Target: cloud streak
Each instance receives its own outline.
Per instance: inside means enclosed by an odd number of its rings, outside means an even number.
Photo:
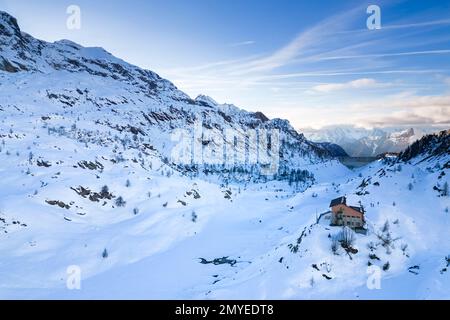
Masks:
[[[309,48],[320,45],[325,39],[328,36],[335,30],[345,27],[350,20],[351,22],[356,14],[361,11],[361,7],[338,14],[322,21],[314,26],[300,33],[290,42],[285,46],[279,49],[273,53],[263,58],[255,60],[245,65],[241,66],[239,71],[235,72],[235,74],[243,74],[256,72],[269,71],[283,66],[290,63],[294,59],[298,57],[302,52]]]
[[[400,112],[393,115],[359,119],[358,122],[366,126],[371,127],[403,126],[418,126],[429,125],[446,126],[450,126],[450,118],[443,119],[436,117],[424,115],[409,112]]]
[[[252,40],[247,40],[249,41],[244,41],[230,44],[230,47],[238,47],[252,45],[256,43],[256,41]]]
[[[402,108],[410,110],[413,109],[436,108],[441,108],[450,112],[450,95],[423,96],[413,95],[399,98],[395,97],[385,100],[379,100],[366,103],[362,104],[359,104],[352,106],[356,109],[362,109],[364,110],[386,108],[384,109],[402,109]]]
[[[330,83],[318,85],[313,87],[313,90],[318,92],[325,93],[329,93],[335,91],[350,89],[360,89],[373,88],[382,86],[382,84],[373,79],[367,78],[363,78],[355,80],[344,83]]]
[[[283,112],[294,115],[290,120],[294,123],[305,121],[301,114],[308,115],[310,121],[321,122],[336,121],[346,112],[353,112],[346,117],[355,122],[369,125],[385,123],[442,123],[450,122],[448,112],[450,103],[446,84],[450,78],[450,66],[433,62],[445,59],[450,53],[447,33],[441,32],[432,37],[427,35],[430,30],[446,28],[450,23],[448,19],[386,25],[379,31],[357,30],[352,29],[365,13],[365,8],[358,7],[323,20],[299,33],[285,45],[268,53],[220,61],[194,67],[170,70],[170,78],[176,79],[176,83],[189,92],[210,93],[219,101],[236,101],[246,108],[260,109],[278,117],[277,108],[298,108],[302,111]],[[255,44],[254,39],[230,44],[237,47]],[[328,110],[321,119],[313,120],[318,110]],[[413,90],[414,95],[399,97],[394,94]],[[390,98],[376,99],[375,93]],[[342,106],[336,107],[336,101],[340,101]],[[304,108],[315,110],[312,114]],[[253,100],[246,96],[253,95]],[[430,109],[435,114],[429,115]]]
[[[443,49],[442,50],[438,50],[416,51],[407,52],[391,53],[371,54],[361,55],[339,56],[323,57],[318,59],[321,60],[332,60],[349,59],[370,58],[379,57],[377,58],[384,57],[398,57],[403,56],[426,55],[435,55],[446,54],[444,55],[450,54],[450,49]]]

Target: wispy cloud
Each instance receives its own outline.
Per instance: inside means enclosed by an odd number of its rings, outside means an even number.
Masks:
[[[314,26],[300,33],[289,43],[268,56],[252,61],[245,65],[241,66],[240,70],[235,73],[238,74],[243,74],[255,72],[268,71],[281,67],[289,63],[303,53],[302,51],[318,46],[325,40],[325,36],[329,35],[335,31],[344,28],[349,22],[353,20],[355,15],[362,9],[359,7],[343,13],[338,14],[322,21]]]
[[[236,47],[247,46],[252,45],[256,43],[256,41],[252,40],[248,40],[246,41],[238,42],[230,44],[229,46],[232,47]]]
[[[335,91],[350,89],[357,89],[370,88],[379,87],[384,84],[378,83],[375,79],[365,78],[355,80],[344,83],[330,83],[318,85],[313,87],[313,90],[318,92],[327,93]]]
[[[337,120],[344,114],[343,107],[353,113],[344,117],[354,122],[367,125],[386,123],[435,123],[450,122],[448,113],[450,102],[446,92],[437,92],[438,88],[443,89],[443,83],[450,83],[446,77],[450,78],[450,66],[434,62],[446,59],[450,52],[447,33],[443,32],[450,24],[450,19],[391,24],[384,24],[382,30],[375,31],[352,29],[365,13],[365,8],[358,7],[325,19],[302,31],[284,46],[258,55],[220,61],[193,67],[170,70],[170,79],[176,79],[176,84],[190,92],[212,94],[220,101],[234,101],[246,108],[257,108],[267,112],[269,116],[279,116],[282,108],[285,115],[291,115],[291,122],[309,121],[312,125]],[[229,47],[252,45],[254,40],[232,43]],[[414,93],[404,96],[394,94],[410,90]],[[319,110],[327,110],[320,119],[316,119]],[[435,29],[442,31],[429,36],[428,32]],[[336,106],[336,100],[343,102],[340,106]],[[376,93],[386,98],[377,99]],[[367,89],[377,89],[377,91],[363,91]],[[331,101],[329,93],[334,93]],[[253,94],[253,99],[245,96]]]
[[[353,105],[351,110],[357,110],[363,113],[365,112],[370,114],[370,117],[360,117],[357,122],[370,126],[406,125],[427,125],[431,124],[440,125],[450,125],[450,96],[445,95],[427,96],[421,96],[409,94],[392,96],[391,98]]]
[[[392,115],[375,117],[365,118],[359,119],[357,122],[366,126],[371,127],[403,126],[417,126],[430,125],[449,126],[450,122],[449,113],[446,113],[447,118],[442,118],[441,116],[425,115],[415,113],[411,112],[402,111]]]
[[[430,27],[445,26],[450,25],[450,19],[438,19],[440,20],[423,21],[419,22],[407,23],[389,24],[383,23],[380,31],[386,31],[402,29],[406,29],[423,28]],[[354,34],[360,32],[367,32],[367,29],[354,29],[352,30],[337,31],[336,34]]]
[[[427,21],[411,23],[399,24],[395,24],[384,26],[383,29],[398,29],[411,28],[424,27],[437,26],[446,25],[450,25],[450,19],[441,19],[439,20]]]
[[[450,54],[450,49],[444,49],[440,50],[436,50],[414,51],[409,52],[389,53],[370,54],[360,55],[338,56],[332,56],[319,58],[318,60],[328,60],[351,59],[365,58],[384,57],[398,57],[402,56],[425,55],[431,55],[446,54]]]
[[[323,70],[315,72],[310,72],[292,73],[269,75],[264,77],[260,77],[260,79],[286,79],[308,77],[335,77],[346,76],[383,75],[409,75],[434,74],[442,72],[450,72],[450,68],[448,69],[420,69],[390,70],[368,71],[339,71]]]
[[[391,110],[396,109],[406,109],[410,110],[414,109],[435,108],[446,110],[450,112],[450,95],[433,95],[435,96],[425,95],[420,96],[418,95],[407,95],[403,97],[401,96],[395,96],[391,98],[379,100],[372,101],[364,103],[356,104],[352,106],[355,109],[363,110],[367,110],[372,109],[378,110],[382,108]],[[450,120],[450,117],[446,120]]]

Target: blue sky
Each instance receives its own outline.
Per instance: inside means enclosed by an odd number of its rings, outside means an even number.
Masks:
[[[174,82],[178,87],[194,97],[201,93],[209,95],[220,102],[232,103],[249,110],[265,112],[270,117],[288,118],[296,128],[346,123],[370,127],[377,126],[450,125],[450,0],[428,1],[374,1],[226,0],[164,0],[96,1],[0,0],[0,9],[8,12],[17,17],[21,28],[35,37],[50,41],[66,38],[86,46],[100,46],[129,62],[154,71]],[[69,30],[66,26],[67,15],[66,8],[73,3],[81,8],[81,30]],[[381,7],[381,30],[367,30],[367,8],[371,3]]]

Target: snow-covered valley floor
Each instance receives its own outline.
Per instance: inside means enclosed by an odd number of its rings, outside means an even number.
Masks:
[[[386,167],[380,161],[356,172],[346,171],[335,174],[331,181],[322,181],[302,193],[297,193],[285,183],[277,182],[222,187],[217,184],[182,177],[175,173],[167,178],[163,164],[153,160],[153,166],[162,170],[145,171],[137,163],[121,166],[106,164],[101,173],[62,163],[27,171],[26,156],[17,167],[18,157],[12,149],[7,155],[4,149],[0,156],[3,166],[0,172],[0,217],[4,222],[0,239],[0,297],[27,299],[270,299],[404,299],[450,299],[450,281],[446,258],[450,252],[448,198],[438,197],[432,188],[439,172],[432,174],[422,166]],[[345,194],[351,203],[362,202],[366,208],[370,234],[356,236],[356,254],[346,253],[341,247],[336,254],[332,254],[330,237],[340,232],[341,227],[330,227],[327,215],[322,216],[317,225],[317,217],[328,210],[330,200]],[[126,207],[114,207],[114,201],[94,202],[77,194],[74,189],[80,186],[99,191],[106,182],[111,193],[126,199]],[[101,154],[101,150],[84,149],[68,142],[49,161],[56,163],[57,154],[74,148],[78,150],[71,162],[86,159],[88,153]],[[381,268],[381,290],[368,290],[368,262]],[[74,265],[81,269],[81,290],[68,290],[67,285],[67,268]],[[392,244],[383,247],[378,236],[382,234],[387,220]],[[372,178],[364,190],[370,193],[363,196],[356,195],[362,181],[368,177]],[[48,200],[61,201],[69,205],[70,209],[48,204]],[[408,183],[413,183],[413,190],[408,189]]]

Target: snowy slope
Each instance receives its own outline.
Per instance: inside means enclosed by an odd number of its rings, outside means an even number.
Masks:
[[[99,181],[96,172],[81,172],[75,168],[50,168],[47,174],[40,173],[40,181],[50,181],[49,186],[39,189],[38,181],[28,187],[28,200],[24,197],[23,186],[36,180],[17,168],[10,172],[1,171],[2,180],[8,183],[9,189],[2,189],[2,215],[7,223],[0,247],[2,279],[0,294],[6,298],[63,298],[67,299],[142,298],[212,299],[221,298],[289,299],[330,298],[348,299],[363,298],[450,299],[448,266],[450,217],[448,211],[450,200],[434,188],[448,182],[448,166],[450,159],[448,153],[422,162],[429,154],[416,156],[410,163],[380,161],[358,172],[315,185],[303,193],[295,193],[287,184],[280,182],[222,187],[199,180],[191,181],[176,174],[168,178],[157,172],[143,172],[137,164],[124,169],[106,165]],[[328,210],[329,200],[346,193],[351,204],[361,201],[366,208],[369,231],[367,236],[357,234],[354,246],[359,252],[351,255],[340,247],[336,254],[332,254],[330,236],[339,233],[341,228],[330,227],[326,215],[317,223],[317,215]],[[125,208],[113,208],[109,200],[105,206],[83,198],[51,181],[57,170],[65,173],[60,176],[68,186],[82,183],[97,191],[108,176],[111,193],[122,196],[128,202]],[[81,291],[66,290],[66,268],[70,265],[81,266],[83,279]],[[389,262],[389,269],[381,272],[381,290],[367,290],[367,267],[369,262],[382,268]],[[59,199],[66,202],[74,201],[69,210],[41,205],[45,199]],[[390,244],[383,246],[383,239],[392,239]],[[105,248],[109,254],[107,258],[101,257]],[[2,160],[16,156],[2,154]],[[12,221],[19,221],[27,226],[15,225]],[[80,146],[80,160],[85,151]],[[217,264],[201,264],[216,260]],[[163,164],[154,162],[155,169]],[[137,216],[132,210],[139,207]],[[132,184],[126,188],[126,179]],[[33,188],[40,190],[35,196]],[[95,152],[102,155],[101,149]]]
[[[448,134],[425,140],[402,160],[384,160],[353,173],[333,159],[327,150],[296,132],[285,119],[267,119],[262,113],[250,113],[231,105],[222,105],[205,95],[192,99],[153,72],[140,69],[110,55],[102,49],[85,48],[67,41],[48,44],[21,32],[15,20],[4,12],[0,15],[0,186],[0,299],[34,299],[128,298],[149,299],[281,298],[294,299],[319,298],[450,298],[449,279],[445,258],[450,255],[448,197],[443,194],[448,176]],[[200,119],[204,128],[216,128],[216,135],[200,137],[202,145],[215,144],[222,140],[232,144],[224,132],[229,128],[242,133],[253,130],[280,129],[279,169],[274,175],[262,175],[259,166],[237,163],[203,167],[186,165],[170,157],[175,143],[173,133],[189,127]],[[342,247],[333,255],[329,236],[339,233],[341,228],[331,228],[325,214],[317,224],[317,217],[328,210],[329,200],[345,194],[353,204],[361,201],[368,211],[369,235],[358,235],[354,245],[358,253],[347,254]],[[389,261],[390,269],[382,272],[382,290],[369,291],[366,287],[368,261],[382,267]],[[69,266],[78,266],[81,271],[81,290],[67,290]],[[386,248],[380,245],[380,239],[386,239],[388,232],[393,240]],[[246,152],[242,146],[236,148],[236,155]],[[388,219],[389,230],[381,231]],[[370,259],[369,254],[375,254],[380,260]],[[250,151],[258,147],[249,143]],[[372,241],[372,251],[366,246]]]

